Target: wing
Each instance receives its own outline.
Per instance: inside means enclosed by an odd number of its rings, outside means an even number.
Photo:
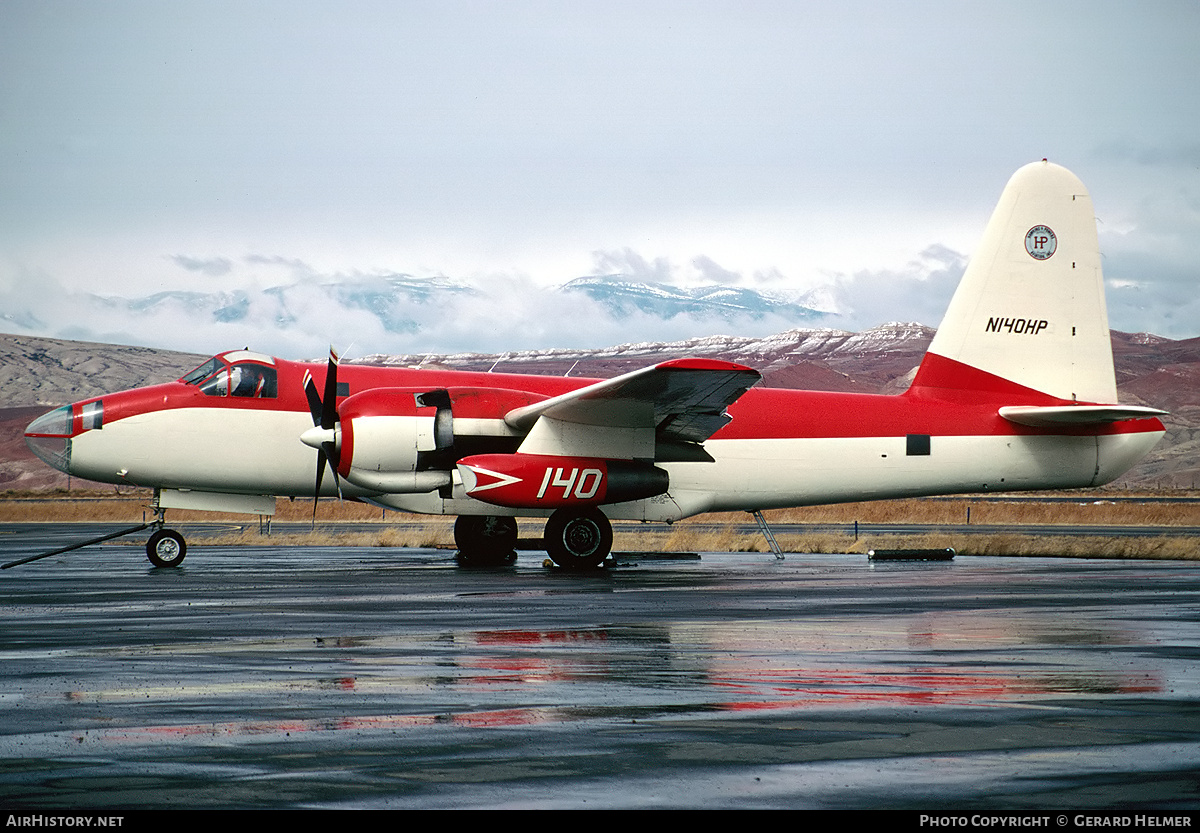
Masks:
[[[519,450],[525,453],[576,454],[623,459],[654,458],[656,446],[684,443],[702,443],[731,420],[725,410],[762,376],[755,370],[738,364],[708,359],[682,359],[665,362],[507,412],[503,420],[514,430],[530,432]]]

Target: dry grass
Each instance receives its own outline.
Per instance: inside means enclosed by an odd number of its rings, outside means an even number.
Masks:
[[[1072,502],[1040,502],[1028,499],[1009,502],[983,502],[969,498],[867,502],[765,512],[770,523],[868,523],[960,524],[966,522],[969,508],[971,524],[1082,524],[1136,526],[1200,526],[1200,503],[1169,504],[1107,501],[1104,492],[1072,495]],[[815,533],[777,535],[784,552],[831,553],[865,553],[868,549],[954,547],[960,555],[1049,555],[1054,556],[1200,560],[1200,540],[1194,536],[1049,536],[1009,534],[930,534],[861,536]],[[324,500],[319,502],[315,532],[259,535],[258,524],[243,515],[227,517],[243,529],[196,538],[195,544],[234,545],[453,547],[452,518],[431,518],[381,510],[364,504]],[[761,534],[743,529],[752,520],[746,513],[720,513],[672,525],[615,524],[615,551],[770,552]],[[117,494],[111,491],[77,492],[0,494],[0,522],[140,522],[149,517],[150,493]],[[273,523],[311,522],[314,505],[309,500],[279,500]],[[222,520],[219,514],[171,510],[169,517],[175,523]],[[362,532],[326,532],[321,529],[322,522],[371,522]],[[535,519],[520,521],[522,538],[540,537],[542,521]]]
[[[937,549],[952,547],[959,556],[1032,556],[1186,560],[1200,560],[1200,539],[1184,536],[1130,537],[1076,536],[1043,536],[1006,534],[940,535],[889,535],[865,537],[818,533],[776,536],[784,553],[866,553],[872,549]],[[398,525],[394,528],[334,533],[320,531],[263,535],[256,528],[208,535],[193,542],[198,545],[249,546],[310,546],[454,548],[452,523]],[[666,533],[656,527],[617,529],[613,551],[678,552],[770,552],[763,536],[726,527],[716,531],[690,530],[678,527]],[[522,534],[537,538],[541,530],[532,530]]]
[[[935,549],[952,548],[960,556],[1033,556],[1189,560],[1200,560],[1200,538],[1193,536],[1060,536],[976,533],[964,536],[951,534],[896,534],[860,536],[857,540],[851,533],[777,534],[777,542],[785,553],[865,553],[873,549]],[[762,534],[742,532],[730,525],[717,530],[692,528],[679,524],[669,533],[649,533],[618,535],[614,549],[707,552],[770,552]]]
[[[135,523],[153,516],[149,507],[153,494],[148,490],[138,490],[127,493],[119,493],[109,490],[20,493],[0,493],[0,522],[42,522],[59,523],[82,522],[124,522]],[[318,502],[316,522],[329,521],[345,522],[366,521],[377,522],[411,516],[390,512],[385,515],[382,509],[362,503],[324,499]],[[313,501],[278,499],[273,520],[277,522],[310,522],[313,518]],[[201,521],[206,522],[228,520],[244,524],[248,516],[170,509],[169,516],[175,522]]]
[[[1137,495],[1099,492],[1067,493],[1071,502],[1042,502],[1027,498],[1004,501],[957,498],[892,500],[770,510],[764,513],[770,523],[931,523],[958,524],[966,522],[969,509],[972,524],[1082,524],[1136,526],[1200,526],[1200,503],[1140,503],[1124,499],[1117,504],[1110,499],[1114,494],[1126,499]],[[0,522],[135,522],[141,518],[152,497],[147,489],[121,495],[110,490],[68,492],[0,493]],[[317,521],[384,521],[409,516],[361,503],[323,499],[318,504]],[[313,519],[313,501],[279,499],[276,504],[275,522],[307,522]],[[182,521],[208,521],[224,519],[220,514],[171,510],[171,519]],[[747,523],[749,515],[740,513],[715,513],[703,516],[704,522]],[[1196,497],[1196,492],[1176,491],[1157,496]],[[223,516],[244,522],[245,515]]]
[[[331,533],[322,531],[319,527],[313,531],[302,533],[283,533],[273,532],[268,536],[261,534],[257,527],[208,535],[195,539],[196,544],[218,546],[324,546],[361,547],[417,547],[454,548],[452,524],[447,522],[438,523],[398,525],[394,528],[372,529],[361,532],[349,532]]]
[[[968,514],[972,524],[1078,524],[1136,526],[1200,526],[1200,503],[1140,503],[1128,499],[1137,495],[1097,492],[1087,493],[1062,493],[1073,500],[1062,502],[1040,502],[1035,498],[1016,498],[1010,501],[980,500],[969,497],[955,498],[892,500],[773,510],[764,513],[770,523],[928,523],[959,524],[967,522]],[[1180,491],[1145,497],[1196,497],[1196,493]],[[1120,502],[1111,501],[1112,496],[1122,497]],[[733,514],[730,519],[746,516]]]

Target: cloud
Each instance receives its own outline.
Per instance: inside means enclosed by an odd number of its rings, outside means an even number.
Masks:
[[[707,256],[700,256],[692,260],[692,265],[698,273],[702,282],[728,286],[735,286],[743,283],[743,276],[739,273],[726,269]]]
[[[1195,169],[1200,167],[1200,142],[1187,141],[1171,144],[1139,144],[1128,141],[1111,141],[1100,145],[1096,151],[1097,157],[1110,161],[1149,167],[1188,168]]]
[[[176,264],[187,271],[200,274],[209,277],[219,277],[229,274],[233,268],[232,260],[223,257],[205,258],[194,257],[185,255],[176,255],[169,258]]]
[[[764,283],[781,283],[787,280],[778,269],[770,268],[757,271],[750,277],[741,272],[724,266],[711,256],[703,254],[687,259],[684,265],[678,265],[667,257],[647,258],[629,247],[619,250],[593,252],[593,275],[619,275],[634,282],[680,286],[699,285],[736,286]]]
[[[900,267],[829,274],[826,284],[804,294],[784,288],[792,283],[780,270],[767,268],[748,275],[724,268],[711,256],[697,255],[678,266],[666,257],[646,257],[629,247],[595,253],[596,272],[663,288],[676,287],[696,304],[665,306],[605,302],[604,297],[542,284],[519,272],[484,272],[468,278],[422,277],[398,271],[322,270],[301,258],[278,255],[167,257],[193,278],[175,288],[105,294],[69,288],[50,271],[17,267],[0,276],[0,325],[11,332],[211,353],[244,346],[290,358],[320,357],[333,344],[349,355],[496,352],[558,348],[587,348],[718,335],[763,336],[801,326],[828,326],[857,331],[895,320],[937,326],[967,263],[967,256],[948,246],[935,243]],[[1193,336],[1200,311],[1191,256],[1165,244],[1150,253],[1144,236],[1114,239],[1104,266],[1109,282],[1110,324],[1116,329],[1151,332],[1176,338]],[[822,318],[800,316],[790,304],[813,305],[836,314]],[[757,291],[777,304],[740,307],[734,301]],[[722,309],[708,294],[729,300]]]
[[[317,273],[301,261],[256,256],[232,262],[231,274],[241,288],[224,292],[196,288],[161,291],[135,297],[66,290],[54,280],[41,281],[36,292],[27,287],[0,292],[8,329],[56,337],[161,347],[203,353],[244,346],[292,358],[321,356],[330,345],[361,353],[494,352],[560,347],[594,348],[629,342],[671,340],[723,332],[764,335],[796,325],[782,316],[731,318],[727,316],[675,315],[668,320],[634,308],[618,314],[585,294],[538,285],[526,276],[496,272],[465,283],[396,273]],[[289,274],[286,280],[264,282],[258,268],[282,266]],[[627,261],[656,275],[655,267],[634,257]]]
[[[673,283],[676,279],[675,269],[668,258],[660,257],[650,261],[629,247],[618,250],[592,252],[593,274],[600,275],[621,275],[637,282],[654,283]]]
[[[1196,322],[1200,320],[1200,295],[1196,292],[1200,284],[1200,273],[1193,265],[1139,252],[1135,253],[1119,253],[1105,259],[1104,266],[1110,327],[1127,332],[1148,332],[1175,338],[1195,337]],[[1152,275],[1154,279],[1141,279],[1139,275]]]
[[[846,312],[838,324],[845,329],[853,330],[864,329],[887,321],[917,322],[933,326],[939,324],[967,264],[968,256],[935,243],[922,251],[918,257],[899,269],[864,270],[848,275],[837,275],[828,290],[836,307]]]

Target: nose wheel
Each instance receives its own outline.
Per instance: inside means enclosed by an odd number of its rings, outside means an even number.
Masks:
[[[175,530],[167,529],[160,529],[151,535],[146,544],[147,557],[155,567],[178,567],[183,561],[186,555],[186,544],[182,535]]]

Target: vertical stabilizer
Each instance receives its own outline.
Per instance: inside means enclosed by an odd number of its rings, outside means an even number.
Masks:
[[[1116,389],[1095,219],[1090,196],[1080,180],[1067,169],[1044,160],[1021,167],[1008,182],[915,379],[914,387],[979,387],[993,377],[1066,401],[1116,403]]]

